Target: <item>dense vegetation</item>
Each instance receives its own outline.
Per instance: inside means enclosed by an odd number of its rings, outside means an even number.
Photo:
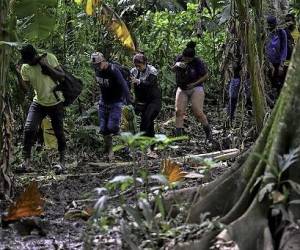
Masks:
[[[299,42],[290,66],[285,86],[273,110],[267,105],[266,94],[269,89],[264,70],[263,42],[265,38],[264,18],[271,12],[281,18],[285,10],[271,1],[258,2],[245,0],[225,1],[172,1],[90,0],[84,1],[74,0],[0,0],[0,108],[1,112],[0,155],[0,198],[5,202],[0,206],[1,212],[8,209],[10,199],[14,199],[26,185],[35,178],[45,200],[45,219],[17,222],[2,235],[8,235],[12,231],[20,233],[19,224],[32,227],[42,237],[38,239],[47,248],[56,247],[95,249],[160,249],[217,249],[287,249],[289,243],[299,247],[296,237],[290,235],[291,227],[299,235],[299,148],[299,71],[300,67]],[[57,177],[50,167],[55,161],[55,150],[34,149],[33,160],[36,170],[34,174],[14,175],[14,170],[22,161],[21,153],[24,124],[33,93],[23,91],[17,79],[15,65],[20,59],[19,48],[26,43],[31,43],[41,50],[53,52],[61,63],[83,80],[84,87],[80,98],[66,110],[65,126],[68,144],[68,173]],[[150,61],[159,71],[159,82],[163,96],[163,107],[155,128],[160,135],[151,140],[140,135],[125,134],[115,139],[117,158],[115,163],[106,163],[102,161],[103,140],[98,130],[98,107],[99,91],[90,62],[90,54],[99,50],[110,60],[117,61],[129,68],[133,67],[132,57],[135,51],[143,51]],[[174,126],[174,101],[176,89],[174,73],[170,70],[175,58],[191,39],[197,43],[196,52],[206,63],[209,69],[209,80],[205,83],[206,109],[212,122],[217,143],[209,144],[205,141],[197,123],[193,118],[187,119],[187,128],[190,138],[172,138]],[[231,72],[236,39],[240,42],[241,64],[244,74],[250,74],[253,109],[253,116],[246,116],[245,101],[241,93],[235,124],[229,124],[224,110],[227,99],[227,84]],[[128,45],[111,24],[118,19],[126,24],[132,44]],[[231,160],[233,156],[198,154],[235,148],[242,153],[234,164]],[[152,160],[143,156],[149,147],[155,143],[160,158]],[[299,17],[299,2],[290,0],[290,9]],[[57,241],[50,244],[43,240],[44,234],[52,235]],[[61,234],[59,225],[55,220],[64,218],[65,229]],[[30,241],[20,245],[17,240],[10,245],[20,250]],[[68,246],[64,234],[68,231],[71,239]],[[75,227],[67,221],[81,220]],[[168,156],[182,164],[168,162]],[[127,155],[125,147],[131,149],[131,158]],[[192,175],[183,180],[184,171]],[[214,241],[220,232],[219,242]],[[102,12],[106,8],[113,12]],[[227,165],[231,169],[225,172]],[[244,224],[250,225],[244,230]]]

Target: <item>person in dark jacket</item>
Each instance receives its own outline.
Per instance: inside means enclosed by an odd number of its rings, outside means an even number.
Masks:
[[[104,137],[104,151],[106,155],[107,153],[108,160],[112,160],[113,156],[112,145],[112,135],[115,135],[119,133],[122,110],[123,103],[130,103],[132,98],[131,97],[127,82],[124,78],[119,68],[116,64],[110,63],[106,60],[102,53],[96,52],[91,55],[91,62],[94,68],[96,76],[96,80],[100,87],[101,97],[99,103],[99,109],[100,131]]]
[[[272,69],[269,73],[269,78],[272,86],[276,91],[276,95],[278,96],[283,85],[284,81],[284,63],[287,57],[287,36],[284,30],[277,27],[277,19],[273,16],[269,16],[267,19],[268,28],[269,32],[266,42],[265,47],[265,52],[267,61],[272,65]]]
[[[160,111],[161,107],[161,91],[159,87],[158,80],[158,72],[156,68],[148,63],[145,55],[141,53],[137,53],[133,58],[133,62],[135,67],[131,69],[131,81],[133,85],[135,96],[135,109],[136,113],[141,115],[140,131],[146,133],[143,135],[150,137],[154,137],[155,133],[154,126],[154,121],[158,115]]]
[[[184,117],[187,106],[189,101],[191,102],[193,112],[198,121],[202,123],[207,139],[211,141],[212,139],[212,134],[211,129],[206,116],[203,110],[204,98],[205,96],[203,83],[207,80],[208,76],[207,68],[204,62],[198,57],[196,57],[195,47],[196,43],[191,41],[187,45],[182,54],[177,57],[175,63],[171,69],[176,73],[176,79],[177,87],[175,108],[176,110],[176,135],[178,136],[183,134],[183,129]]]

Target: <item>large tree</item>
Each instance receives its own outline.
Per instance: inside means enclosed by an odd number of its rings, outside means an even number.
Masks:
[[[0,49],[0,130],[1,128],[0,135],[0,196],[10,196],[11,192],[11,181],[9,175],[9,164],[11,153],[12,126],[12,114],[10,108],[8,95],[8,91],[7,76],[9,63],[10,51],[10,47],[3,42],[7,41],[11,41],[11,26],[13,21],[10,17],[9,13],[10,5],[10,0],[0,0],[0,42],[1,40]]]

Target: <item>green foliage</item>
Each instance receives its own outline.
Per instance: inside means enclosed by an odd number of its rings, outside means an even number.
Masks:
[[[215,25],[218,29],[213,30],[210,28],[199,38],[196,33],[196,26],[198,23],[200,16],[197,12],[198,4],[188,4],[186,11],[182,11],[177,13],[169,11],[164,11],[154,12],[148,11],[135,22],[133,27],[136,31],[137,44],[140,44],[140,49],[144,51],[149,58],[149,61],[157,67],[160,71],[161,80],[160,81],[164,96],[172,96],[175,89],[175,82],[174,73],[171,72],[170,67],[173,63],[176,56],[180,54],[191,39],[197,41],[197,53],[206,63],[212,75],[210,82],[215,85],[217,80],[216,72],[218,71],[218,64],[216,63],[217,51],[220,46],[223,42],[225,37],[225,33],[221,31],[220,26]]]

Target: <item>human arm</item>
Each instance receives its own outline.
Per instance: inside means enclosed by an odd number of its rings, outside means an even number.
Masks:
[[[199,84],[202,83],[208,79],[208,73],[207,73],[203,76],[202,76],[199,78],[194,82],[187,85],[187,89],[191,89],[195,87]]]
[[[30,83],[27,69],[25,68],[27,67],[22,68],[22,64],[17,64],[15,68],[16,69],[16,73],[18,81],[18,82],[20,86],[24,92],[28,92],[30,88]]]
[[[117,82],[121,85],[123,93],[123,97],[124,96],[127,103],[130,103],[134,101],[131,99],[133,99],[131,94],[127,83],[120,71],[119,69],[115,69],[115,75],[117,79]]]

